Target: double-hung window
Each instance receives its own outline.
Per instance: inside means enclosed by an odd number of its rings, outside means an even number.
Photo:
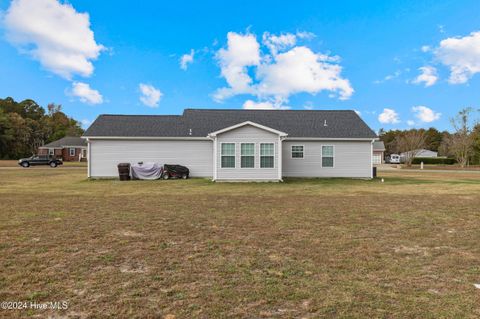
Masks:
[[[274,144],[272,143],[261,143],[260,146],[260,167],[263,168],[274,168]]]
[[[292,145],[291,150],[291,157],[294,159],[302,159],[304,156],[304,146],[302,145]]]
[[[253,143],[241,143],[241,168],[254,168],[255,162],[255,144]]]
[[[222,143],[221,146],[221,168],[235,168],[235,143]]]
[[[332,146],[328,146],[324,145],[323,147],[322,145],[322,167],[334,167],[334,147]]]
[[[75,148],[69,148],[69,155],[71,156],[75,156]]]
[[[54,156],[54,149],[53,148],[49,148],[48,151],[48,155],[50,156]]]

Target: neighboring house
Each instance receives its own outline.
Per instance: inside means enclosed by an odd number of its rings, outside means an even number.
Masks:
[[[372,161],[374,165],[384,164],[384,153],[386,149],[385,150],[384,142],[382,141],[375,141],[373,144],[373,154]]]
[[[438,153],[436,152],[425,149],[420,149],[418,150],[406,152],[400,154],[401,159],[403,162],[405,158],[413,156],[413,157],[422,158],[428,157],[429,158],[434,158],[438,157]]]
[[[215,181],[230,180],[255,180],[280,181],[284,177],[339,177],[372,178],[372,145],[377,136],[354,111],[233,110],[186,109],[182,115],[100,115],[87,130],[83,137],[88,141],[88,176],[94,178],[117,177],[117,163],[155,162],[163,164],[179,164],[189,167],[191,177],[208,177]]]
[[[78,137],[65,137],[47,144],[38,148],[38,155],[48,155],[52,157],[60,158],[64,161],[81,161],[87,159],[87,144],[84,138]]]

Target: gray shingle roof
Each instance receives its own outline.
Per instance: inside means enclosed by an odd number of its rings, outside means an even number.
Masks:
[[[47,148],[50,147],[57,147],[72,146],[76,146],[83,147],[87,146],[86,140],[80,137],[64,137],[60,139],[44,145],[43,147]]]
[[[382,141],[375,141],[373,144],[373,150],[376,151],[384,151],[386,150],[384,144],[384,142]]]
[[[186,109],[182,116],[174,115],[100,115],[85,132],[84,136],[134,137],[205,137],[210,133],[237,124],[247,121],[253,122],[287,133],[289,137],[351,138],[374,138],[377,136],[354,111],[336,110],[322,110],[318,111],[308,110],[240,110],[204,109]],[[323,126],[326,120],[327,126]],[[192,135],[189,134],[191,128]]]

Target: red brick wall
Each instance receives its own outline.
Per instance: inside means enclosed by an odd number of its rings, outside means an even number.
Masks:
[[[64,148],[62,151],[62,155],[63,161],[79,161],[79,159],[81,152],[82,149],[80,148],[75,148],[75,154],[74,156],[70,156],[70,148]]]

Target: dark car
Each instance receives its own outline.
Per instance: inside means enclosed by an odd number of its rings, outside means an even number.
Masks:
[[[175,165],[165,164],[163,167],[162,177],[163,179],[176,178],[188,179],[189,177],[189,170],[187,167],[180,165]]]
[[[35,155],[37,156],[32,156],[28,158],[23,158],[18,161],[18,164],[23,167],[26,168],[30,166],[39,165],[48,165],[53,168],[63,164],[62,160],[54,158],[49,158],[51,157],[47,156]]]

